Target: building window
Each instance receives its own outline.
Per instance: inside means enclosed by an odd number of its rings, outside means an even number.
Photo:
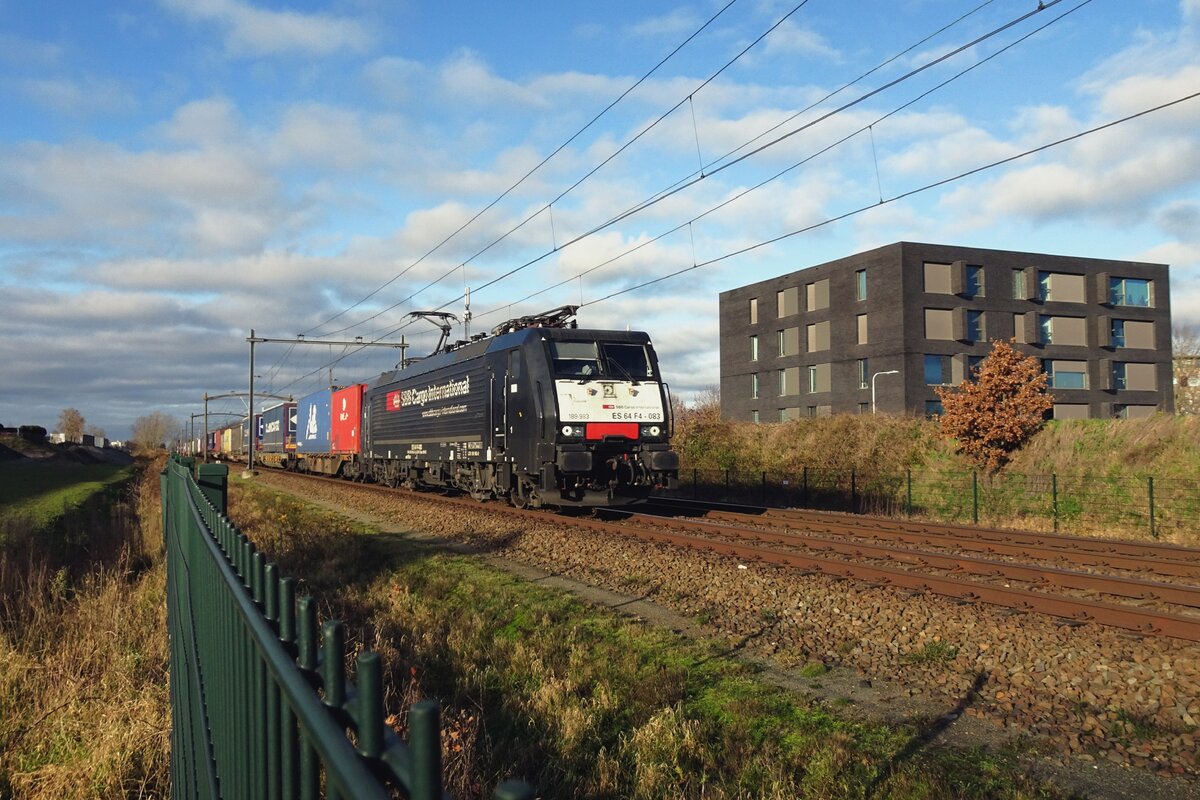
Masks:
[[[798,289],[793,287],[777,292],[777,318],[783,318],[798,313]]]
[[[1114,277],[1109,279],[1109,298],[1112,305],[1121,306],[1152,307],[1151,281],[1147,279],[1119,278]]]
[[[824,279],[806,285],[806,307],[808,311],[812,311],[821,310],[829,307],[830,303],[829,294],[829,279]]]
[[[925,324],[925,338],[935,340],[954,340],[954,311],[950,309],[935,309],[925,308],[924,312]]]
[[[1087,362],[1079,361],[1066,361],[1045,359],[1043,363],[1043,368],[1048,377],[1047,383],[1049,388],[1060,389],[1088,389],[1087,370]]]
[[[1026,271],[1023,269],[1012,269],[1012,295],[1013,299],[1023,300],[1027,299]]]
[[[858,375],[859,381],[859,388],[864,389],[868,388],[869,381],[870,377],[869,372],[868,359],[865,358],[857,360]]]
[[[793,356],[799,353],[799,327],[793,327],[782,330],[778,332],[778,351],[780,357],[787,356]]]
[[[757,361],[759,357],[758,342],[758,336],[753,334],[750,338],[750,360]]]
[[[752,399],[758,399],[760,395],[759,392],[759,374],[751,374],[751,395]]]
[[[810,393],[823,393],[831,391],[831,363],[823,363],[808,366],[808,384]]]
[[[781,369],[777,371],[778,381],[778,396],[785,396],[790,393],[788,391],[786,370]]]
[[[830,346],[830,320],[817,323],[806,325],[807,352],[817,352],[828,350]]]
[[[985,337],[984,332],[984,320],[982,311],[972,310],[967,310],[965,317],[965,337],[967,341],[976,342],[983,341]]]
[[[806,409],[806,413],[808,417],[813,418],[817,417],[817,406],[808,406]]]
[[[968,375],[972,380],[977,378],[979,368],[986,356],[972,355],[968,355],[967,358]]]
[[[1123,390],[1127,388],[1127,371],[1125,362],[1114,362],[1112,366],[1112,385],[1115,390]]]
[[[1045,271],[1038,271],[1038,290],[1037,299],[1044,302],[1066,302],[1081,303],[1086,302],[1086,289],[1085,276],[1079,274],[1057,273]]]
[[[972,297],[983,297],[985,293],[984,288],[984,275],[982,266],[972,265],[966,265],[965,270],[965,295]]]
[[[937,355],[925,354],[924,359],[924,375],[926,385],[949,385],[952,380],[951,366],[952,360],[950,355]]]
[[[868,314],[862,314],[857,316],[857,344],[868,344]]]
[[[923,266],[924,276],[923,288],[926,293],[943,294],[953,294],[953,265],[948,263],[941,263],[925,262]]]
[[[751,413],[751,421],[757,425],[760,421],[760,415],[758,410],[753,410]]]
[[[1044,302],[1052,299],[1052,290],[1050,276],[1050,272],[1040,271],[1037,273],[1038,281],[1038,286],[1037,299]]]
[[[1087,319],[1082,317],[1074,317],[1039,315],[1039,343],[1043,345],[1049,344],[1075,346],[1087,346]]]
[[[1126,346],[1125,331],[1125,320],[1115,319],[1112,321],[1110,341],[1112,347],[1119,348]]]
[[[866,269],[855,271],[856,301],[864,301],[867,297],[867,282],[866,278],[867,274]]]
[[[870,404],[866,402],[860,402],[858,405],[858,414],[866,414],[870,413]]]
[[[925,412],[926,416],[939,416],[944,413],[944,409],[940,400],[925,400]]]
[[[750,298],[749,303],[749,324],[758,324],[758,298]]]

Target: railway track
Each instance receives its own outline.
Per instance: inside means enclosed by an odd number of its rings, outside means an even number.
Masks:
[[[517,509],[497,503],[485,507],[490,512],[545,523],[550,522],[677,547],[694,549],[739,559],[945,596],[961,602],[979,602],[1058,617],[1077,623],[1096,623],[1149,635],[1162,635],[1200,643],[1200,587],[1184,581],[1200,577],[1200,550],[1164,545],[1112,542],[1035,533],[962,528],[808,512],[732,507],[703,508],[692,501],[663,504],[656,501],[642,509],[623,507],[598,510],[595,516],[566,515],[550,518],[546,512]],[[416,500],[481,509],[481,504],[468,498],[405,492]],[[333,478],[305,475],[307,479],[391,494],[402,491],[372,484],[350,484]],[[1097,568],[1124,571],[1123,575],[1097,572]]]

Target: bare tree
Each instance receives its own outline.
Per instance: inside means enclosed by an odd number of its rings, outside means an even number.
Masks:
[[[1172,329],[1173,370],[1175,389],[1175,404],[1176,412],[1182,414],[1200,414],[1200,325],[1194,324],[1189,325],[1177,324]]]
[[[96,425],[88,425],[86,429],[87,434],[97,438],[106,438],[106,434],[104,429]]]
[[[151,450],[163,448],[170,437],[180,426],[178,420],[163,412],[157,411],[150,414],[137,418],[132,425],[131,437],[133,442],[142,450]]]
[[[67,441],[77,441],[81,439],[86,424],[83,416],[76,408],[65,408],[60,414],[58,422],[58,431],[64,435]]]
[[[960,450],[982,467],[993,472],[1004,466],[1013,453],[1043,425],[1046,412],[1052,407],[1053,401],[1046,390],[1047,378],[1036,358],[1022,354],[1005,341],[995,340],[989,355],[980,363],[974,380],[965,381],[957,387],[936,387],[944,409],[940,424],[943,433],[956,439]]]

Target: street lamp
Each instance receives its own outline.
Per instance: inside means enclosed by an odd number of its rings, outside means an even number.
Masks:
[[[871,409],[873,416],[876,412],[876,379],[881,375],[899,374],[899,370],[889,370],[873,373],[871,380]]]

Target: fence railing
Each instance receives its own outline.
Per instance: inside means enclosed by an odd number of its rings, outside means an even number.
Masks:
[[[193,478],[194,460],[174,457],[161,475],[163,525],[167,551],[172,719],[171,789],[175,798],[388,798],[397,791],[414,800],[443,800],[439,708],[429,700],[412,705],[408,715],[409,739],[404,743],[385,724],[380,657],[374,652],[358,655],[355,684],[345,675],[345,633],[339,621],[325,621],[318,639],[316,603],[311,597],[295,598],[295,579],[285,578],[226,517],[227,466],[202,464]],[[497,786],[492,796],[499,800],[526,800],[535,794],[525,783],[510,781]]]
[[[681,470],[678,488],[666,494],[679,497],[890,516],[1084,533],[1103,531],[1139,534],[1159,538],[1180,534],[1200,535],[1200,479],[1133,477],[1124,478],[1045,474],[909,471],[893,473],[806,467],[787,473],[740,469],[694,468]]]

